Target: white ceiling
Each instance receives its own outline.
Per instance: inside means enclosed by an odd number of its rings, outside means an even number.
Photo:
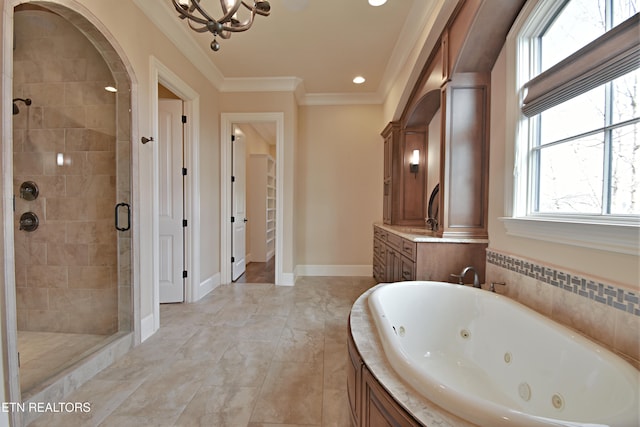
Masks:
[[[292,90],[305,97],[339,97],[382,102],[401,66],[420,35],[438,0],[390,0],[383,6],[371,7],[366,0],[271,0],[271,13],[269,17],[257,16],[251,29],[245,32],[233,34],[229,40],[217,39],[222,48],[217,53],[209,49],[213,34],[193,32],[178,16],[170,0],[155,1],[133,0],[143,11],[221,91],[246,90]],[[201,5],[216,18],[221,16],[219,0],[201,0]],[[363,75],[367,80],[363,85],[354,85],[351,80],[357,75]]]

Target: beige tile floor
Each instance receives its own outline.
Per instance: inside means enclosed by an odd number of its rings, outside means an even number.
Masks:
[[[20,357],[20,385],[23,397],[30,395],[34,388],[40,385],[50,378],[73,364],[84,354],[110,338],[104,335],[80,334],[46,332],[18,331],[18,349]]]
[[[198,303],[161,306],[161,327],[159,331],[116,363],[107,368],[67,398],[66,402],[91,402],[91,412],[70,414],[45,414],[30,426],[161,426],[262,427],[323,426],[348,427],[349,421],[346,387],[346,338],[348,313],[354,300],[375,282],[370,277],[306,277],[298,280],[296,287],[277,287],[265,284],[222,285]]]

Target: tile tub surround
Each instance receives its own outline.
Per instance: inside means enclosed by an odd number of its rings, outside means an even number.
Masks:
[[[474,425],[442,409],[427,399],[421,396],[396,373],[386,358],[382,344],[378,336],[374,320],[371,314],[368,302],[368,297],[379,285],[368,290],[357,299],[351,309],[350,318],[351,331],[357,351],[368,369],[378,381],[400,405],[412,414],[414,418],[426,426],[453,427],[469,427]]]
[[[497,286],[497,291],[588,337],[621,356],[640,370],[640,293],[615,284],[607,283],[602,280],[568,271],[514,255],[489,249],[487,253],[486,282],[505,282],[506,287]]]
[[[346,388],[347,338],[347,321],[352,304],[362,293],[375,284],[371,277],[301,277],[294,287],[277,287],[271,284],[249,284],[221,285],[197,303],[162,305],[160,313],[161,326],[159,331],[63,400],[69,402],[91,402],[91,412],[82,414],[46,414],[29,424],[35,426],[168,426],[265,427],[286,426],[347,427],[350,421]]]

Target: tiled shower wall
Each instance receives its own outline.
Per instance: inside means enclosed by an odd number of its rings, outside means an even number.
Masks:
[[[570,272],[510,254],[489,249],[487,253],[486,282],[505,282],[506,286],[496,286],[497,291],[543,314],[548,317],[577,331],[617,353],[640,369],[640,296],[638,292],[574,272]]]
[[[14,116],[14,147],[15,243],[18,330],[108,334],[118,331],[118,237],[114,230],[114,210],[118,182],[116,176],[116,95],[104,90],[105,86],[115,84],[110,70],[100,54],[87,38],[65,19],[48,11],[28,10],[15,12],[14,83],[14,97],[31,98],[33,103],[28,107],[19,102],[20,113]],[[40,219],[40,227],[31,233],[18,230],[18,218],[25,211],[34,211]],[[40,189],[40,196],[32,202],[19,198],[19,185],[27,180],[36,182]]]

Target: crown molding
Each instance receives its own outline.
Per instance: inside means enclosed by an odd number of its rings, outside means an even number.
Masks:
[[[431,2],[426,8],[421,2],[417,1],[413,5],[399,35],[387,65],[380,84],[379,91],[385,98],[391,89],[395,80],[402,72],[402,68],[405,67],[414,46],[421,41],[423,44],[426,38],[425,29],[429,28],[429,21],[433,14],[439,10],[441,5],[436,2]]]
[[[382,104],[385,98],[379,93],[370,93],[320,93],[306,94],[298,99],[299,105],[312,106],[335,105],[373,105]]]
[[[225,78],[223,83],[218,89],[222,92],[295,92],[300,84],[302,83],[302,79],[295,77],[276,77],[258,78],[249,77],[245,78]]]

